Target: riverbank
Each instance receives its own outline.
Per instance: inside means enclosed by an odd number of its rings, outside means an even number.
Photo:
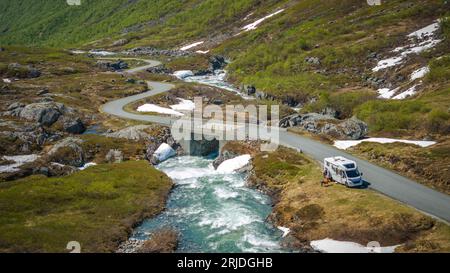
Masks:
[[[59,178],[49,178],[42,176],[33,176],[12,182],[0,183],[0,207],[2,212],[0,216],[0,252],[62,253],[70,251],[65,249],[69,242],[74,241],[81,243],[81,253],[106,253],[116,251],[120,243],[127,240],[133,228],[145,219],[159,214],[165,207],[167,197],[173,185],[170,179],[163,173],[150,166],[147,161],[130,161],[119,164],[102,164],[68,176]]]
[[[383,246],[399,246],[395,251],[402,252],[449,252],[450,227],[446,224],[433,219],[411,208],[369,189],[348,189],[339,185],[333,185],[329,187],[321,187],[322,171],[318,164],[304,155],[293,150],[285,148],[281,148],[273,153],[258,152],[253,146],[236,142],[226,146],[222,152],[226,151],[235,155],[246,153],[253,153],[253,168],[248,184],[271,196],[273,203],[273,210],[269,218],[275,225],[287,228],[291,231],[285,241],[289,246],[299,249],[311,248],[310,243],[316,240],[322,240],[328,238],[340,241],[349,241],[358,243],[364,246],[373,241],[377,241]]]

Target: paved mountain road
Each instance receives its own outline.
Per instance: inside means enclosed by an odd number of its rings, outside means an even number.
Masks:
[[[301,150],[306,154],[319,161],[322,162],[325,157],[336,156],[344,156],[357,162],[361,170],[364,174],[364,179],[370,184],[369,187],[399,201],[440,219],[450,222],[450,196],[431,189],[391,171],[380,167],[369,162],[351,155],[343,151],[326,144],[282,130],[280,130],[280,144],[284,146]],[[126,105],[135,101],[169,91],[175,86],[171,84],[156,82],[147,82],[151,91],[113,101],[102,106],[102,110],[106,113],[122,118],[140,121],[157,123],[164,125],[171,125],[175,119],[167,117],[133,114],[123,110]],[[148,63],[148,65],[128,70],[123,73],[128,74],[132,74],[160,64],[159,62],[146,60],[141,60]]]

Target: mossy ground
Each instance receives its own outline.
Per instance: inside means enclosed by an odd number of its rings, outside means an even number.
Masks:
[[[69,176],[60,178],[50,178],[39,176],[33,176],[13,182],[1,183],[0,188],[0,207],[2,212],[0,216],[0,252],[68,252],[65,247],[69,241],[77,241],[81,244],[82,252],[113,252],[121,241],[125,241],[133,226],[145,218],[153,216],[158,213],[164,208],[166,198],[172,186],[171,180],[165,175],[152,167],[145,161],[131,161],[124,163],[99,165]]]
[[[301,246],[311,241],[329,238],[338,240],[359,242],[364,245],[371,241],[378,241],[384,246],[403,244],[397,251],[446,252],[450,251],[450,227],[446,224],[437,221],[409,207],[371,190],[365,189],[348,189],[344,186],[334,185],[327,187],[321,187],[322,171],[318,164],[302,154],[286,148],[282,148],[272,153],[261,153],[253,159],[254,172],[249,183],[273,195],[274,209],[271,219],[278,225],[289,227]]]

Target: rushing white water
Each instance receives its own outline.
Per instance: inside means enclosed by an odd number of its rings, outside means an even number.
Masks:
[[[178,252],[225,252],[230,253],[251,252],[280,252],[284,251],[279,243],[284,233],[266,221],[271,211],[270,201],[268,197],[245,186],[245,175],[231,172],[223,173],[216,171],[212,166],[212,159],[197,157],[184,156],[170,159],[157,167],[174,180],[176,186],[169,199],[166,211],[157,217],[146,221],[135,231],[133,239],[146,239],[150,232],[165,227],[172,227],[181,233]]]

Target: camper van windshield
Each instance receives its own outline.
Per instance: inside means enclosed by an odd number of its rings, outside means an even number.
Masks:
[[[360,175],[359,171],[357,170],[350,170],[352,171],[347,171],[346,173],[348,178],[352,178],[359,177]]]

